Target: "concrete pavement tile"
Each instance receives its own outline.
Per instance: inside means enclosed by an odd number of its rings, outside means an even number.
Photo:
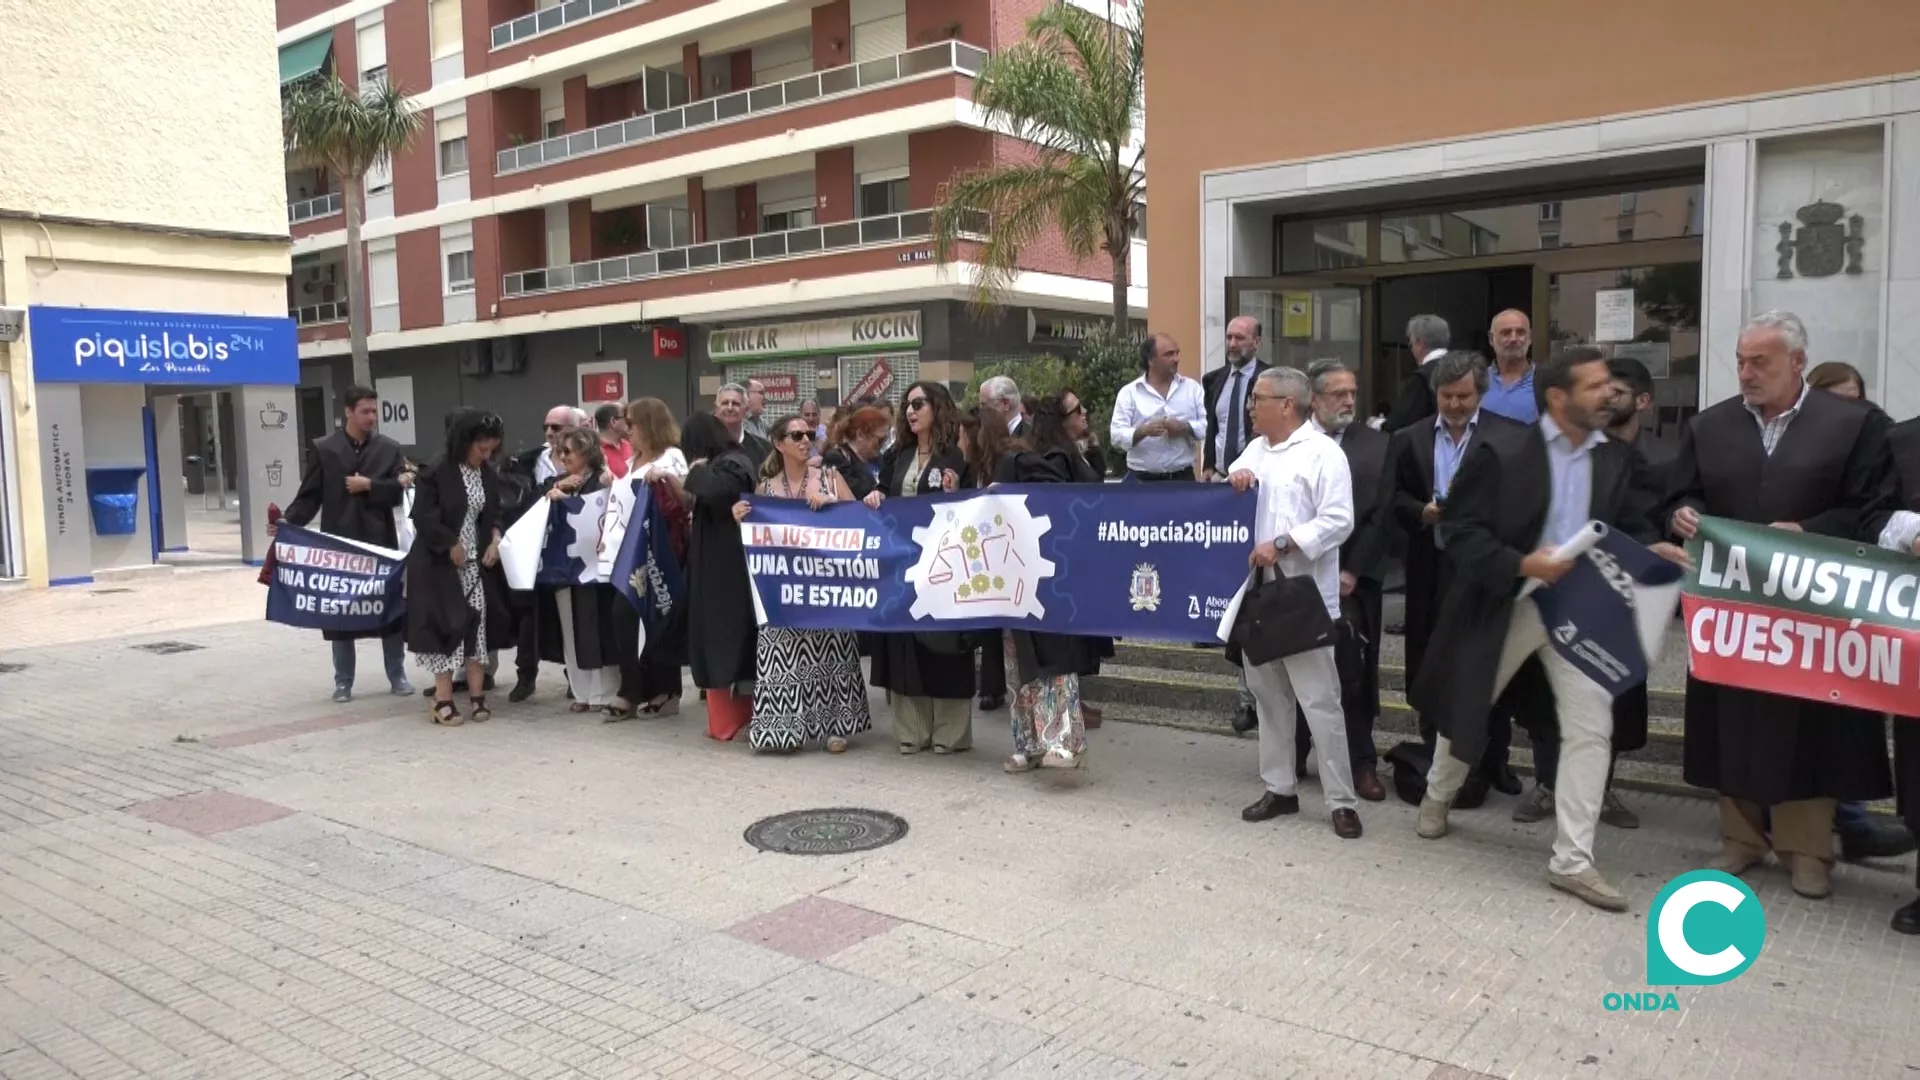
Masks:
[[[1173,1080],[1173,1073],[1156,1070],[1062,1041],[1052,1040],[995,1075],[993,1080]]]
[[[807,965],[714,1007],[714,1014],[773,1035],[820,1049],[834,1040],[857,1032],[917,1001],[919,994],[815,965]]]
[[[792,972],[802,966],[801,960],[724,934],[707,934],[609,973],[611,977],[650,990],[696,1009],[710,1009]]]
[[[129,812],[147,820],[177,828],[203,837],[273,821],[294,814],[290,808],[224,791],[209,791],[137,803],[128,808]]]
[[[819,897],[808,897],[732,926],[727,932],[742,940],[772,948],[803,960],[818,961],[865,940],[885,934],[899,924],[897,919]]]
[[[598,918],[616,910],[619,906],[610,901],[553,885],[543,884],[530,891],[510,896],[476,909],[462,920],[463,924],[514,941],[529,945],[551,937],[560,931]]]
[[[865,940],[831,956],[826,964],[846,972],[901,985],[929,995],[1006,956],[1011,950],[1007,947],[915,923],[902,923],[886,934]]]
[[[883,1062],[910,1062],[930,1075],[961,1080],[991,1077],[1043,1044],[1047,1037],[1030,1028],[999,1022],[962,1007],[921,999],[865,1028],[821,1046],[824,1052],[858,1065],[892,1073]]]
[[[277,861],[338,886],[358,892],[375,893],[454,871],[462,866],[457,860],[421,847],[364,830],[350,828],[336,835],[324,836],[279,851]]]
[[[630,908],[617,907],[598,916],[557,930],[525,943],[538,951],[603,975],[609,975],[637,961],[645,960],[691,940],[699,933],[693,928]]]
[[[422,912],[449,917],[464,915],[527,894],[541,887],[541,882],[487,866],[467,865],[448,873],[422,879],[392,888],[384,894],[387,899]]]
[[[260,824],[239,828],[220,835],[221,844],[274,861],[280,853],[323,839],[346,835],[347,827],[312,814],[298,813]]]

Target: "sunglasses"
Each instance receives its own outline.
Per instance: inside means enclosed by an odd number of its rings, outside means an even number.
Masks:
[[[924,398],[908,399],[904,406],[911,411],[917,411],[928,406],[928,401]]]
[[[1078,415],[1085,415],[1086,409],[1083,403],[1079,403],[1072,409],[1067,411],[1066,416],[1070,417]]]
[[[795,442],[810,442],[813,438],[813,434],[806,431],[791,431],[784,434],[782,438],[788,441]]]
[[[548,423],[544,425],[546,432],[557,432],[565,430],[565,425],[559,424]]]

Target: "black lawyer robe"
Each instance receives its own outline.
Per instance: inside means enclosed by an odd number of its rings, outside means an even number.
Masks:
[[[314,440],[296,497],[284,510],[283,519],[297,526],[308,527],[317,514],[321,532],[390,549],[399,547],[394,513],[403,501],[404,489],[398,478],[403,457],[398,443],[375,432],[357,448],[341,429]],[[322,636],[330,641],[380,637],[394,627],[365,631],[325,631]],[[370,491],[358,494],[347,492],[346,479],[355,474],[370,480]]]
[[[976,635],[952,632],[931,632],[922,634],[896,633],[866,635],[871,657],[869,684],[904,696],[950,700],[973,698],[976,688],[975,653]],[[933,453],[910,492],[904,482],[917,454],[917,447],[909,444],[890,449],[883,457],[881,471],[882,491],[887,499],[936,494],[943,490],[943,473],[950,470],[959,477],[967,467],[957,447]]]
[[[1894,717],[1894,778],[1900,814],[1910,828],[1920,832],[1920,706],[1916,706],[1909,715]],[[1894,425],[1887,436],[1897,485],[1897,509],[1920,514],[1920,417]],[[1876,534],[1886,524],[1880,520],[1869,525]],[[1891,518],[1891,509],[1885,516]]]
[[[1770,456],[1765,452],[1758,422],[1738,397],[1713,405],[1688,421],[1670,475],[1669,501],[1661,520],[1684,505],[1704,514],[1755,524],[1798,523],[1805,532],[1874,544],[1895,499],[1885,414],[1860,402],[1810,390]],[[1765,805],[1823,797],[1847,800],[1879,799],[1892,794],[1882,715],[1861,710],[1709,683],[1688,675],[1685,711],[1684,775],[1687,783]]]
[[[484,617],[488,647],[498,649],[510,644],[512,626],[494,575],[482,570],[483,612],[477,615],[468,604],[450,551],[460,542],[461,528],[469,503],[459,464],[443,459],[429,466],[417,479],[412,517],[417,535],[406,562],[408,647],[416,654],[450,655],[463,644],[474,644],[480,620]],[[466,558],[479,562],[500,522],[498,480],[491,466],[482,466],[484,499],[475,528],[475,550],[466,551]],[[468,660],[485,660],[469,653]]]
[[[1351,760],[1356,764],[1371,763],[1376,757],[1372,731],[1379,712],[1379,654],[1384,621],[1382,575],[1387,547],[1379,533],[1388,527],[1378,510],[1386,469],[1390,437],[1358,421],[1341,432],[1337,440],[1349,464],[1356,527],[1340,548],[1340,570],[1356,579],[1355,588],[1341,599],[1341,619],[1345,627],[1336,642],[1335,659],[1341,686],[1341,700]],[[1296,706],[1296,752],[1304,757],[1312,741],[1303,710]]]
[[[1456,759],[1478,764],[1487,741],[1489,712],[1495,702],[1494,682],[1523,578],[1518,575],[1521,561],[1541,545],[1552,496],[1552,473],[1545,436],[1537,424],[1513,429],[1485,430],[1470,446],[1450,489],[1442,518],[1453,576],[1444,597],[1424,670],[1412,687],[1410,699],[1423,716],[1432,717],[1439,732],[1449,738]],[[1656,541],[1652,512],[1655,505],[1643,477],[1636,480],[1637,459],[1626,444],[1600,441],[1588,451],[1591,471],[1590,498],[1586,515],[1646,544]]]
[[[1005,631],[1013,643],[1017,666],[1012,683],[1017,686],[1045,678],[1096,673],[1104,650],[1112,644],[1108,638],[1013,630]],[[1041,451],[1025,450],[1003,456],[993,481],[1001,483],[1100,483],[1100,475],[1082,454],[1051,446]],[[1000,635],[995,632],[990,638],[997,646]]]
[[[703,689],[731,691],[755,679],[755,652],[758,630],[740,527],[731,514],[734,505],[754,491],[758,470],[737,446],[689,470],[683,489],[691,501],[687,567],[687,649],[695,684]]]

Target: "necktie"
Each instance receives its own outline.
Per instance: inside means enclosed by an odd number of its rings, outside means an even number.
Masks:
[[[1241,449],[1240,444],[1244,408],[1240,395],[1243,368],[1235,368],[1231,373],[1231,383],[1228,389],[1228,415],[1226,419],[1224,457],[1218,464],[1223,469],[1228,468],[1239,455]]]

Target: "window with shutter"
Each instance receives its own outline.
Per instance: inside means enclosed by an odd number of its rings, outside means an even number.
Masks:
[[[461,8],[461,0],[430,0],[430,25],[433,59],[439,59],[463,52]]]
[[[906,51],[906,25],[905,0],[853,0],[851,10],[853,62],[862,63]]]

